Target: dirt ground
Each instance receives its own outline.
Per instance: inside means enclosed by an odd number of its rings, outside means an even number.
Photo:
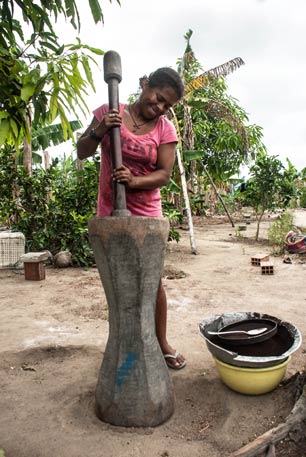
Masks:
[[[174,414],[167,422],[155,428],[141,429],[117,427],[101,422],[94,414],[94,395],[97,378],[108,334],[108,310],[98,273],[94,268],[87,271],[75,268],[58,269],[48,265],[44,281],[25,281],[23,271],[0,270],[0,446],[9,457],[225,457],[283,421],[293,408],[295,398],[286,381],[270,394],[255,396],[242,395],[230,390],[219,379],[214,362],[199,331],[198,323],[205,318],[220,313],[238,311],[256,311],[270,314],[296,325],[304,336],[306,332],[305,308],[306,304],[305,276],[306,272],[306,259],[294,258],[291,264],[283,263],[283,257],[273,257],[274,275],[261,275],[259,267],[251,266],[251,257],[259,253],[271,253],[267,245],[246,242],[255,234],[255,223],[251,222],[237,240],[237,230],[226,220],[214,219],[212,224],[204,220],[197,221],[195,232],[198,255],[191,254],[188,230],[181,228],[181,243],[171,242],[167,248],[164,282],[168,298],[168,331],[170,343],[185,355],[188,363],[182,371],[171,371],[176,399]],[[306,455],[304,446],[294,434],[277,447],[277,457],[300,457]],[[285,381],[305,369],[306,339],[288,364]],[[262,224],[261,238],[265,236],[270,220]]]

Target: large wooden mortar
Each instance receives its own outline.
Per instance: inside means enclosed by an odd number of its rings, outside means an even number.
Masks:
[[[158,425],[170,417],[174,409],[174,398],[172,382],[155,333],[155,306],[158,287],[163,268],[164,257],[169,227],[168,220],[163,218],[135,217],[97,217],[89,220],[89,234],[97,265],[108,303],[109,313],[109,335],[99,376],[96,392],[96,411],[99,418],[111,424],[128,427],[149,427]]]

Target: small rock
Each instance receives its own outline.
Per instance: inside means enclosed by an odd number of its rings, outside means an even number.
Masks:
[[[64,268],[68,267],[72,265],[72,256],[70,252],[68,251],[61,251],[54,256],[53,262],[55,267],[60,268]]]

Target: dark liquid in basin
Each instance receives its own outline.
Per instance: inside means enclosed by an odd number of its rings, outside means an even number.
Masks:
[[[273,356],[280,356],[292,347],[294,340],[290,334],[285,326],[279,324],[277,333],[268,340],[248,345],[243,345],[235,344],[235,346],[222,340],[217,336],[213,336],[210,338],[211,342],[223,348],[232,352],[238,353],[240,355],[260,357]]]

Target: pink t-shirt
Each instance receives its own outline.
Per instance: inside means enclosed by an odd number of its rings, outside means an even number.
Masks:
[[[123,164],[130,169],[133,175],[138,176],[144,176],[156,170],[158,146],[162,144],[177,142],[177,137],[175,129],[172,123],[165,116],[160,116],[153,130],[143,135],[135,135],[128,130],[123,123],[120,128],[122,157]],[[112,170],[110,152],[110,140],[109,135],[105,135],[101,143],[102,157],[100,173],[97,212],[97,216],[109,216],[113,210],[113,189]],[[127,207],[134,216],[162,217],[162,213],[160,189],[140,190],[131,190],[126,187],[126,197]],[[109,105],[105,104],[94,110],[93,114],[100,123],[105,113],[109,111]],[[120,115],[123,113],[124,105],[120,103]]]

